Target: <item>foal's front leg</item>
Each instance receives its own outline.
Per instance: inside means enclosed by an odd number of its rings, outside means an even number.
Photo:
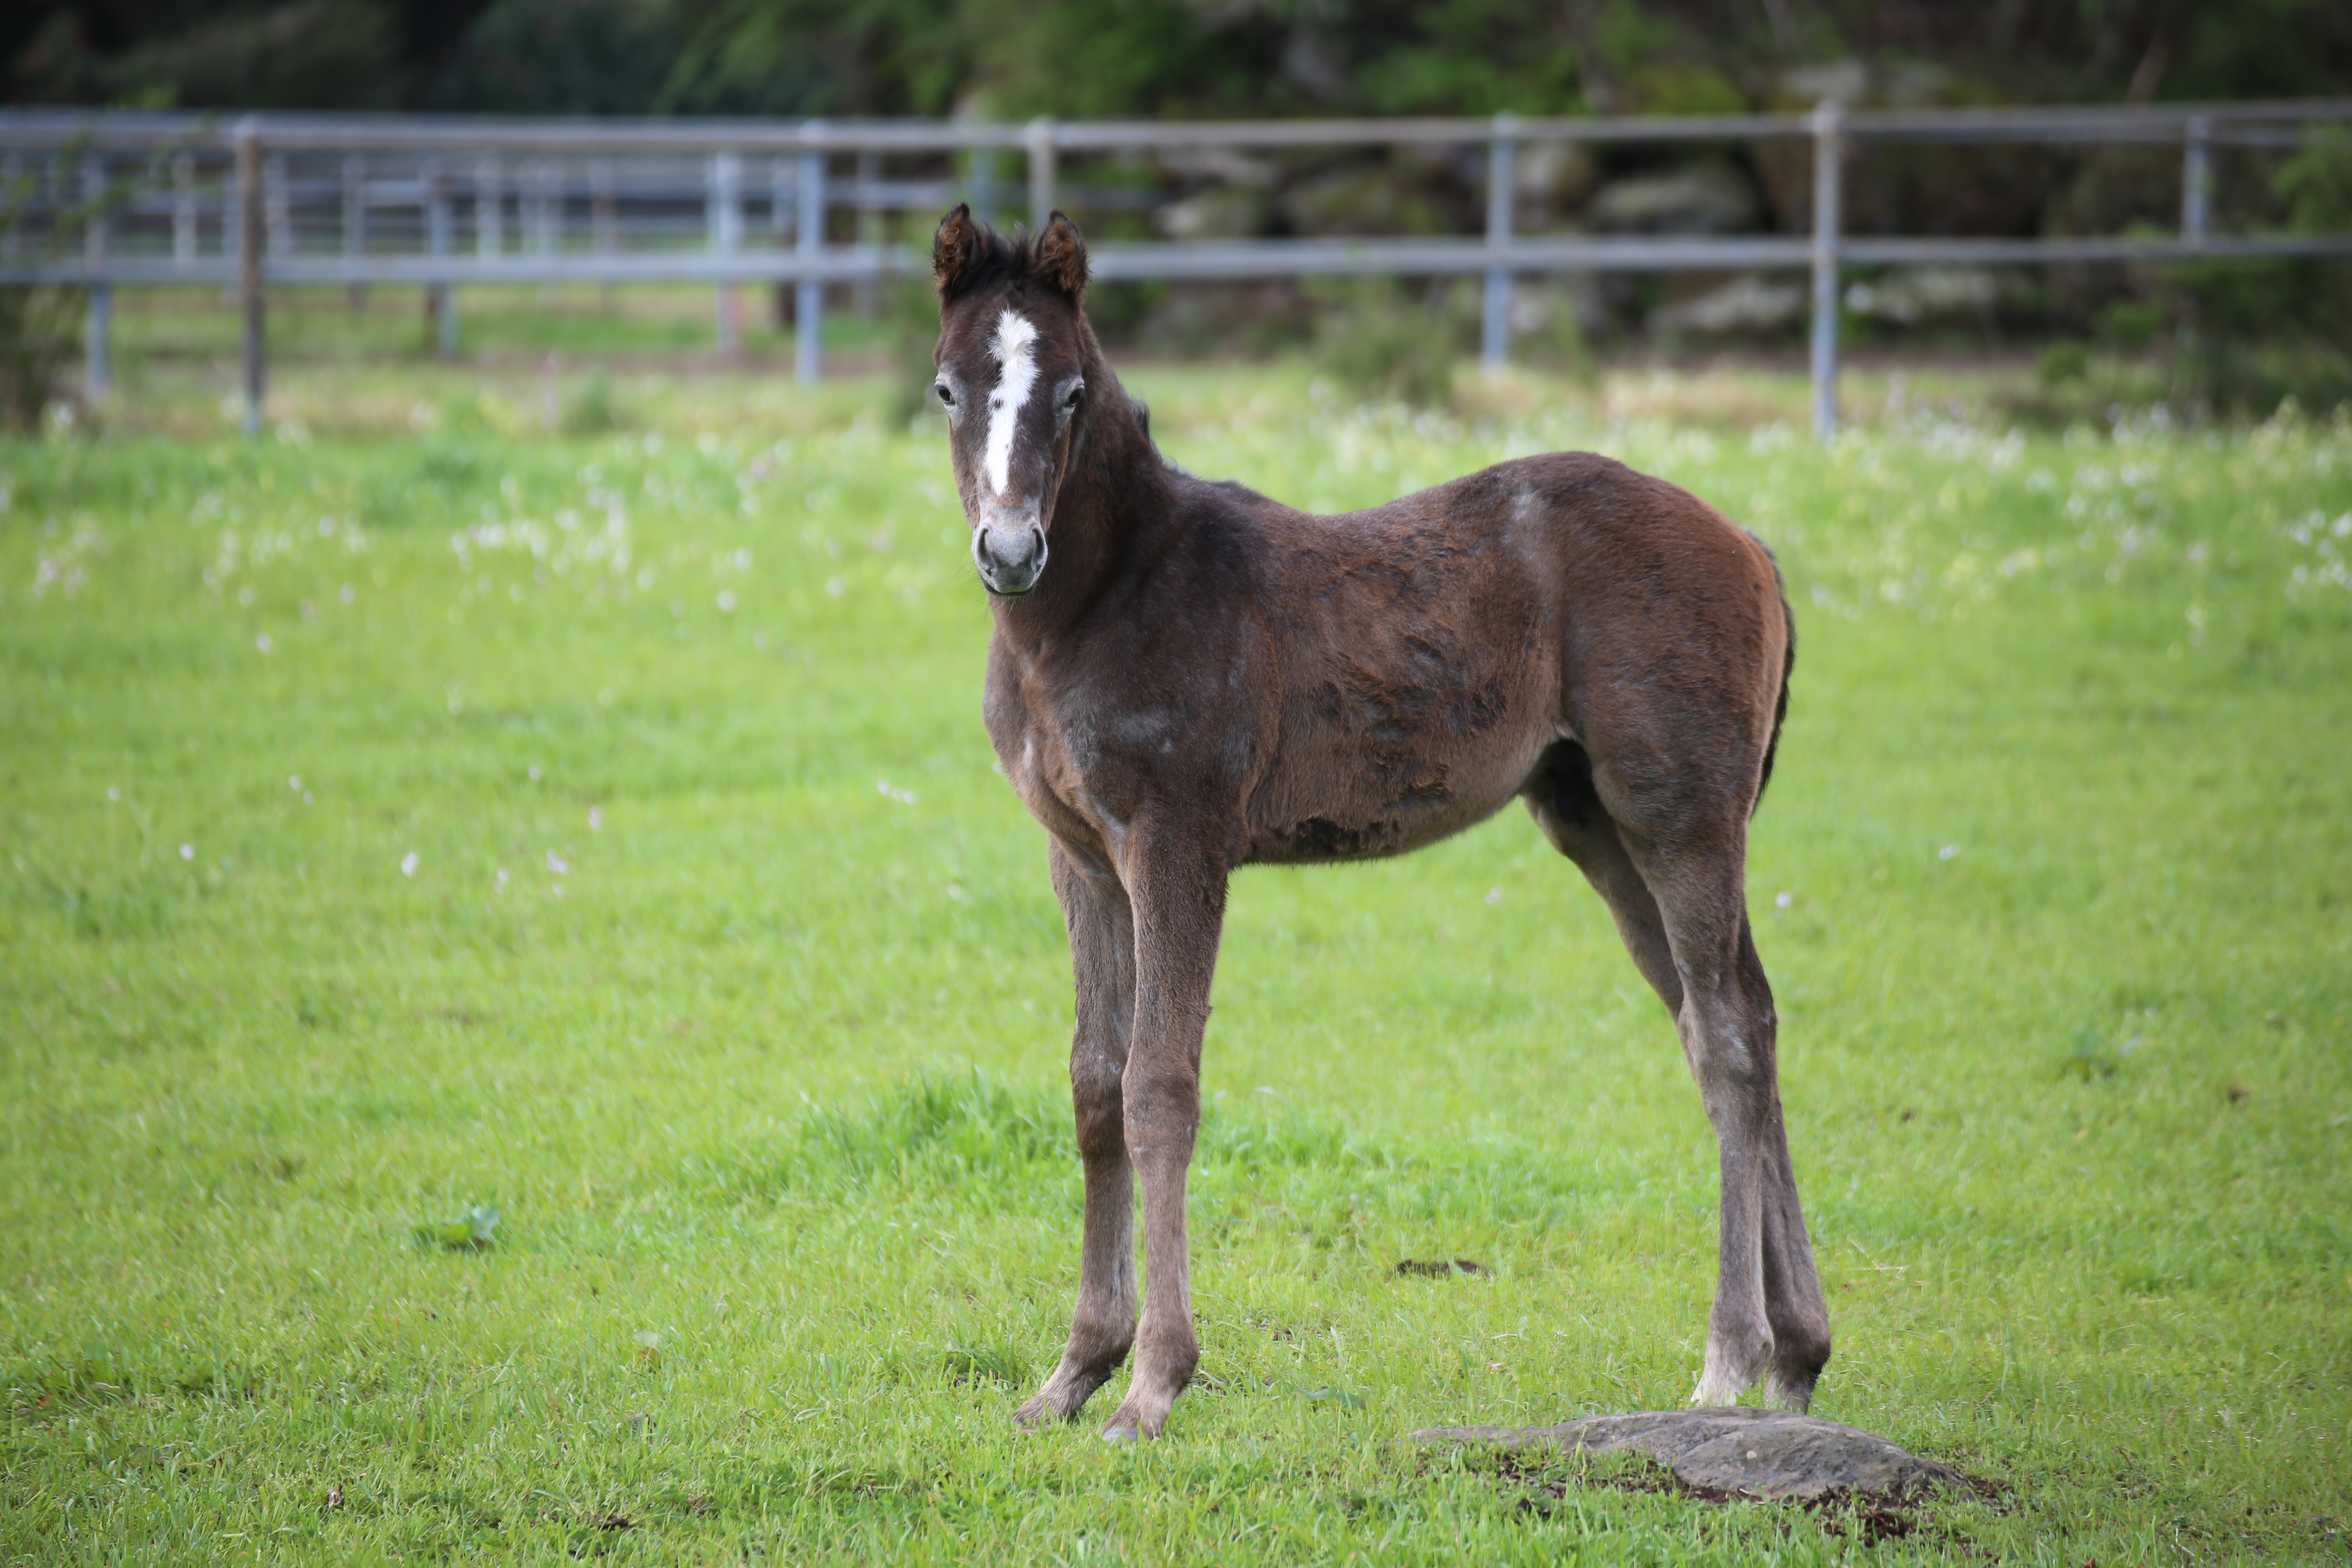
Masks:
[[[1199,1068],[1226,890],[1226,868],[1200,838],[1141,819],[1130,825],[1121,869],[1132,901],[1136,937],[1135,1022],[1123,1089],[1125,1144],[1141,1180],[1145,1229],[1145,1297],[1129,1393],[1104,1430],[1112,1440],[1157,1436],[1196,1368],[1200,1353],[1192,1319],[1185,1206],[1187,1176],[1199,1127]]]
[[[1074,1417],[1126,1356],[1136,1335],[1137,1307],[1133,1237],[1134,1183],[1125,1132],[1121,1079],[1129,1057],[1135,986],[1133,920],[1127,894],[1107,869],[1067,850],[1056,839],[1048,850],[1054,882],[1064,907],[1076,980],[1076,1019],[1070,1071],[1077,1138],[1085,1173],[1085,1200],[1079,1285],[1071,1333],[1055,1373],[1014,1416],[1023,1426]]]

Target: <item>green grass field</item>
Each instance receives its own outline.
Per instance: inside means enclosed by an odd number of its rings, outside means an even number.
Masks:
[[[1713,1143],[1672,1036],[1591,893],[1518,813],[1406,861],[1237,879],[1204,1069],[1210,1112],[1192,1195],[1204,1373],[1157,1445],[1106,1447],[1087,1426],[1015,1436],[1010,1414],[1058,1351],[1075,1275],[1078,1174],[1065,1124],[1069,973],[1039,833],[993,772],[976,708],[986,624],[938,432],[887,428],[859,388],[645,404],[623,434],[565,439],[445,378],[414,435],[183,440],[130,435],[0,447],[0,1559],[111,1561],[1190,1562],[2344,1561],[2352,1489],[2352,428],[2295,420],[2234,433],[2016,436],[1894,417],[1825,451],[1785,431],[1594,423],[1570,411],[1448,417],[1346,411],[1309,395],[1298,371],[1139,372],[1171,458],[1318,508],[1360,505],[1519,452],[1591,445],[1691,486],[1776,545],[1799,609],[1801,651],[1780,773],[1757,821],[1750,902],[1781,1005],[1784,1094],[1839,1342],[1818,1405],[1992,1483],[1916,1509],[1898,1539],[1833,1512],[1727,1505],[1408,1443],[1429,1423],[1532,1423],[1679,1403],[1697,1370],[1713,1261]],[[500,1215],[486,1250],[418,1238],[480,1205]],[[1401,1259],[1479,1261],[1477,1277],[1402,1278]]]

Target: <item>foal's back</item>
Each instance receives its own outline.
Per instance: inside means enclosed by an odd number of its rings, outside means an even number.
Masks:
[[[1178,507],[1212,531],[1231,531],[1248,568],[1249,620],[1265,643],[1278,717],[1249,806],[1248,859],[1267,863],[1347,859],[1409,851],[1484,819],[1522,791],[1556,743],[1576,742],[1597,758],[1612,788],[1668,770],[1691,782],[1689,751],[1730,752],[1728,774],[1752,773],[1769,739],[1787,636],[1776,571],[1762,546],[1686,491],[1594,454],[1563,453],[1517,459],[1368,510],[1328,516],[1304,513],[1225,486],[1201,486]],[[1675,694],[1675,721],[1662,725],[1656,694]]]

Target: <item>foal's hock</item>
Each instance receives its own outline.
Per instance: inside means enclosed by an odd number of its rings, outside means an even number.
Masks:
[[[977,570],[993,597],[984,716],[1003,770],[1049,836],[1049,867],[1067,922],[1077,992],[1070,1076],[1087,1192],[1074,1327],[1055,1371],[1017,1414],[1023,1424],[1074,1415],[1132,1351],[1132,1381],[1105,1435],[1157,1435],[1199,1360],[1190,1304],[1184,1186],[1199,1121],[1201,1050],[1229,876],[1241,865],[1342,860],[1403,853],[1475,824],[1516,797],[1607,901],[1633,960],[1671,1013],[1720,1146],[1720,1273],[1695,1403],[1728,1404],[1760,1379],[1777,1401],[1802,1411],[1831,1351],[1827,1317],[1791,1172],[1777,1085],[1774,1006],[1746,919],[1746,825],[1770,768],[1794,644],[1775,563],[1761,544],[1683,489],[1589,453],[1520,458],[1366,511],[1318,517],[1164,463],[1105,360],[1081,310],[1088,268],[1080,234],[1060,213],[1034,237],[1006,241],[960,205],[939,226],[933,258],[942,317],[937,377]],[[1146,1270],[1139,1320],[1132,1227],[1140,1176]]]

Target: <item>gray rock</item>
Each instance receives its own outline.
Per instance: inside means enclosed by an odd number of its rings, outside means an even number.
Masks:
[[[1662,309],[1651,317],[1650,327],[1654,332],[1711,336],[1770,331],[1794,323],[1806,312],[1807,296],[1801,286],[1769,282],[1754,276],[1740,276],[1693,300]]]
[[[1955,1470],[1911,1454],[1881,1437],[1851,1426],[1785,1412],[1741,1407],[1717,1407],[1595,1416],[1547,1427],[1433,1427],[1413,1432],[1415,1440],[1431,1443],[1485,1443],[1513,1448],[1547,1446],[1593,1455],[1639,1451],[1668,1468],[1677,1479],[1695,1489],[1759,1500],[1811,1501],[1837,1492],[1901,1497],[1964,1479]]]
[[[1908,326],[1925,321],[1959,318],[1989,319],[1999,299],[1999,281],[1990,269],[1974,268],[1929,267],[1895,270],[1872,282],[1856,282],[1847,287],[1844,300],[1847,309],[1861,316]]]
[[[1592,224],[1603,231],[1655,234],[1717,234],[1740,232],[1751,228],[1760,217],[1760,205],[1753,183],[1734,169],[1721,163],[1701,163],[1663,174],[1629,176],[1602,186],[1593,198],[1589,211]]]

